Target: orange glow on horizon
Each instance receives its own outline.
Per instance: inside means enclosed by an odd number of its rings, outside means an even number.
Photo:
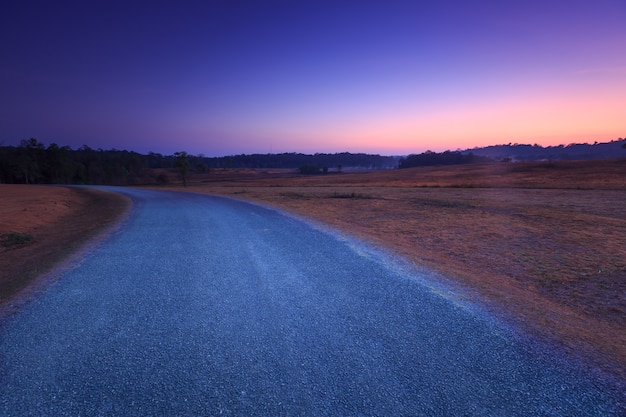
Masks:
[[[367,120],[362,120],[357,124],[333,126],[328,129],[313,130],[305,133],[292,133],[303,139],[317,137],[320,144],[329,145],[340,143],[350,149],[386,149],[407,152],[425,150],[464,149],[513,142],[551,146],[576,142],[608,141],[619,138],[626,134],[626,94],[613,94],[609,96],[601,93],[584,97],[572,93],[559,96],[528,97],[479,103],[451,108],[435,108],[425,113],[395,115]]]

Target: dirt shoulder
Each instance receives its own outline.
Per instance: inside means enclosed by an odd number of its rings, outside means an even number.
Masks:
[[[82,188],[28,185],[4,185],[0,186],[0,275],[0,306],[5,305],[36,282],[38,278],[71,255],[82,246],[102,232],[125,214],[132,203],[126,198],[110,192]]]

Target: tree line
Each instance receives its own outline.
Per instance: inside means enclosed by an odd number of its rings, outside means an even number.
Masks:
[[[0,146],[0,183],[27,184],[51,184],[128,185],[152,182],[163,182],[165,177],[157,175],[153,170],[160,168],[169,169],[176,169],[181,172],[206,172],[208,169],[201,156],[188,155],[184,152],[179,152],[169,156],[156,153],[142,154],[132,151],[94,149],[86,145],[76,149],[54,143],[46,146],[34,138],[21,140],[19,146]],[[185,159],[185,167],[181,166],[181,159]]]
[[[145,167],[145,160],[137,153],[125,151],[109,151],[95,150],[87,146],[74,150],[66,146],[60,146],[54,143],[47,146],[33,138],[26,140],[22,140],[18,147],[0,147],[0,183],[50,184],[126,184]]]
[[[493,159],[487,157],[477,156],[472,153],[464,154],[458,151],[447,151],[440,153],[429,151],[419,154],[411,154],[406,157],[400,158],[398,168],[407,168],[421,166],[449,165],[466,164],[482,162],[493,162]]]
[[[240,169],[244,168],[265,169],[272,168],[293,169],[302,174],[311,175],[342,171],[349,168],[374,169],[406,168],[420,166],[466,164],[484,162],[495,162],[496,158],[465,151],[427,152],[400,157],[348,152],[331,154],[323,153],[310,154],[294,153],[266,154],[246,154],[217,157],[207,157],[203,155],[192,155],[185,152],[177,152],[172,155],[165,155],[151,152],[146,155],[131,151],[94,149],[86,145],[76,149],[51,143],[48,147],[34,138],[21,140],[19,146],[0,146],[0,183],[45,184],[82,184],[125,185],[168,182],[163,170],[175,170],[185,183],[191,174],[207,172],[212,169]],[[617,144],[626,146],[621,139]]]
[[[53,143],[47,146],[34,138],[21,140],[18,146],[0,146],[0,183],[48,184],[126,185],[167,182],[167,177],[162,170],[175,170],[184,182],[193,173],[205,173],[212,169],[227,168],[239,169],[244,168],[276,168],[293,169],[305,174],[328,172],[329,168],[338,171],[345,167],[372,169],[393,168],[397,167],[397,158],[392,157],[359,153],[315,154],[311,155],[296,153],[235,155],[220,157],[207,157],[203,155],[192,155],[185,152],[177,152],[172,155],[164,155],[157,153],[142,154],[132,151],[94,149],[86,145],[76,149]]]
[[[548,146],[544,147],[537,144],[532,145],[512,143],[496,145],[479,148],[476,148],[463,152],[466,153],[472,152],[474,155],[487,157],[501,161],[530,161],[553,160],[581,160],[626,157],[626,138],[619,138],[608,142],[580,143],[573,143],[565,145]]]
[[[392,156],[383,156],[375,154],[355,153],[342,152],[333,154],[325,153],[305,154],[299,153],[257,154],[245,154],[210,158],[206,158],[207,165],[211,168],[273,168],[296,169],[307,166],[314,166],[325,167],[328,169],[336,169],[340,167],[346,167],[368,169],[387,169],[397,167],[397,158]]]

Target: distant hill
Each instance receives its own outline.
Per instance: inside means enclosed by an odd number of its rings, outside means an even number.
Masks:
[[[515,144],[494,145],[480,148],[467,149],[467,150],[460,152],[465,155],[473,154],[475,156],[484,157],[499,161],[530,161],[553,160],[584,160],[610,158],[626,157],[626,138],[622,138],[605,143],[583,144],[575,144],[552,146],[545,147],[537,145]]]

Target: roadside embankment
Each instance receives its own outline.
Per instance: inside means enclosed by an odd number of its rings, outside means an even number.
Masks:
[[[4,305],[37,281],[37,279],[67,258],[83,245],[120,219],[130,207],[130,200],[117,194],[88,188],[27,185],[5,185],[0,185],[0,276],[0,306]]]

